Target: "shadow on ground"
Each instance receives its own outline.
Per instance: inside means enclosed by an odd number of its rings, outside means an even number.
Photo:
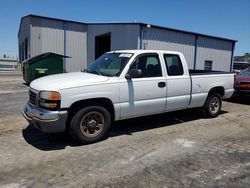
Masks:
[[[54,134],[50,134],[44,133],[39,130],[35,128],[30,124],[24,129],[22,131],[23,136],[26,142],[36,148],[44,151],[57,150],[65,149],[66,146],[70,146],[74,147],[75,146],[79,146],[79,144],[74,141],[67,132],[63,133]]]
[[[31,85],[29,83],[23,82],[22,84],[29,87]]]
[[[175,125],[181,126],[181,123],[196,120],[202,118],[201,114],[198,109],[189,109],[191,110],[186,110],[162,114],[143,117],[120,121],[113,123],[109,132],[107,138],[123,135],[132,135],[133,133],[147,130],[157,128]],[[31,125],[28,125],[22,132],[23,136],[27,143],[41,150],[45,151],[54,150],[58,150],[63,149],[68,146],[74,147],[80,145],[72,139],[68,133],[53,134],[49,134],[43,133],[35,128]],[[222,110],[221,114],[228,113]]]
[[[250,105],[250,95],[235,95],[234,97],[230,97],[232,98],[225,100],[228,102],[236,103],[246,105]]]

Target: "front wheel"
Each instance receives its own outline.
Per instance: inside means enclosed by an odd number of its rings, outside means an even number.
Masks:
[[[109,129],[111,123],[111,119],[110,114],[104,107],[100,106],[87,106],[89,107],[85,107],[77,112],[73,117],[70,126],[70,133],[73,138],[79,142],[85,144],[96,142],[100,140],[105,136]]]
[[[220,112],[222,104],[222,100],[220,95],[218,94],[214,94],[210,96],[209,96],[204,106],[203,107],[202,112],[203,110],[203,115],[206,117],[212,117],[210,118],[217,117]]]

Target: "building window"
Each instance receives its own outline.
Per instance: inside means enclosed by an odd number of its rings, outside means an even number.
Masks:
[[[206,60],[204,66],[204,70],[211,71],[212,69],[212,61],[210,61]]]

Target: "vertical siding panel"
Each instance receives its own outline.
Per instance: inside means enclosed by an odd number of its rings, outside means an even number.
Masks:
[[[26,17],[22,19],[22,23],[20,29],[18,37],[18,48],[19,50],[19,45],[20,45],[25,42],[25,39],[28,38],[28,59],[32,54],[31,55],[30,45],[32,44],[31,39],[32,41],[31,34],[31,26],[30,28],[31,21],[30,17]]]
[[[210,38],[201,36],[200,37],[199,35],[197,44],[198,48],[197,59],[197,66],[196,64],[197,69],[204,69],[204,65],[206,60],[208,60],[213,61],[212,68],[212,70],[225,71],[230,71],[232,43],[233,42]]]
[[[178,51],[183,53],[186,59],[189,68],[193,68],[194,59],[195,43],[195,35],[187,34],[179,32],[172,31],[170,30],[166,30],[155,28],[147,28],[145,34],[144,42],[145,48],[146,49],[159,50]]]
[[[32,18],[31,25],[31,57],[38,55],[42,53],[42,43],[41,34],[42,30],[41,25],[41,19],[35,18],[32,17],[31,20]]]
[[[32,27],[31,32],[32,50],[31,56],[38,55],[47,52],[52,52],[64,55],[64,21],[55,20],[40,18],[32,17]],[[86,42],[87,41],[86,36],[86,25],[74,23],[67,22],[66,39],[66,55],[72,58],[67,59],[66,69],[68,72],[79,71],[83,68],[87,66],[86,60],[87,61],[86,53],[87,49]]]
[[[42,49],[42,53],[48,52],[52,52],[64,55],[64,25],[63,21],[52,20],[46,19],[41,19],[41,25],[42,29],[41,33]]]
[[[82,24],[71,23],[67,23],[66,40],[67,47],[66,50],[66,55],[72,57],[72,58],[67,59],[67,65],[66,63],[67,70],[68,72],[79,71],[87,66],[87,50],[86,41],[87,43],[86,34],[86,25]]]

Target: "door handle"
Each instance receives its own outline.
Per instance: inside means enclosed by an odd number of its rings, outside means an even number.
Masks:
[[[164,82],[159,82],[158,85],[158,87],[162,88],[166,86],[166,83]]]

